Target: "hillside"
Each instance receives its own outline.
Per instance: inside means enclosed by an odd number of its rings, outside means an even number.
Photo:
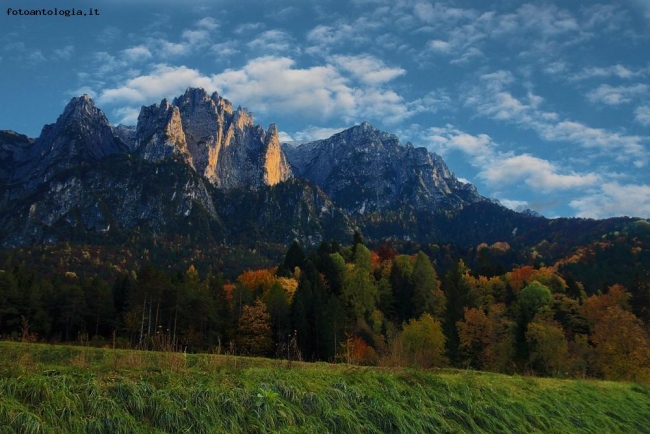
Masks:
[[[346,365],[306,364],[218,355],[192,355],[71,347],[3,343],[0,347],[0,423],[7,432],[118,432],[122,433],[169,432],[295,432],[398,433],[447,432],[487,433],[498,432],[600,432],[635,433],[646,432],[650,424],[650,388],[635,384],[589,381],[537,379],[455,370],[423,371],[396,369],[359,368]]]

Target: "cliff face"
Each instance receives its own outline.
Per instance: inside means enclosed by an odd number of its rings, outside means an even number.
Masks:
[[[167,99],[158,104],[147,107],[142,107],[138,120],[135,137],[135,152],[147,161],[158,161],[172,157],[177,157],[191,165],[192,159],[187,144],[178,107],[170,105]]]
[[[184,95],[175,99],[173,104],[180,109],[183,128],[186,134],[188,146],[196,171],[207,178],[215,187],[227,189],[248,186],[274,185],[291,177],[291,172],[280,147],[275,126],[271,126],[267,132],[254,124],[252,116],[245,110],[240,108],[233,110],[232,104],[215,93],[208,95],[203,89],[188,89]]]

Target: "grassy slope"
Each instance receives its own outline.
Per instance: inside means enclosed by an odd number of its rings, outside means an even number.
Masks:
[[[411,370],[386,370],[322,364],[302,364],[224,356],[156,353],[0,342],[0,432],[52,433],[217,432],[358,432],[369,433],[398,432],[402,433],[443,432],[538,432],[561,433],[576,432],[629,433],[650,432],[650,386],[621,383],[530,378],[464,371],[427,372]]]

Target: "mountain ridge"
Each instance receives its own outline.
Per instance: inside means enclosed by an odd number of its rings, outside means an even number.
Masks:
[[[203,89],[188,88],[182,96],[141,108],[136,127],[113,126],[88,95],[73,98],[55,123],[44,126],[39,138],[32,139],[11,131],[0,131],[0,243],[6,247],[76,239],[110,240],[111,236],[142,232],[154,237],[184,234],[200,242],[237,243],[243,240],[289,244],[295,239],[308,245],[360,231],[377,240],[389,238],[429,243],[447,238],[471,244],[480,239],[515,239],[516,229],[549,224],[542,216],[513,213],[479,194],[475,186],[459,181],[439,156],[422,147],[401,143],[395,135],[382,131],[365,122],[321,140],[288,146],[280,143],[277,125],[271,124],[267,130],[255,124],[251,114],[215,93],[210,95]],[[470,214],[483,213],[492,223],[486,226]],[[467,228],[459,228],[453,220],[466,222]],[[499,220],[512,222],[504,226]]]

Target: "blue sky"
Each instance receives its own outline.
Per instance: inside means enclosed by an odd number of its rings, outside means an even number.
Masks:
[[[54,122],[71,97],[88,92],[113,123],[135,124],[139,107],[180,95],[188,85],[214,91],[251,111],[262,127],[276,121],[285,141],[319,139],[363,121],[440,154],[458,177],[478,185],[479,192],[517,210],[531,208],[549,217],[572,216],[600,218],[619,215],[650,216],[650,0],[588,1],[490,1],[353,0],[193,1],[145,0],[0,0],[0,92],[0,127],[37,137],[43,124]],[[53,9],[97,9],[101,15],[80,17],[6,15],[6,9]]]

